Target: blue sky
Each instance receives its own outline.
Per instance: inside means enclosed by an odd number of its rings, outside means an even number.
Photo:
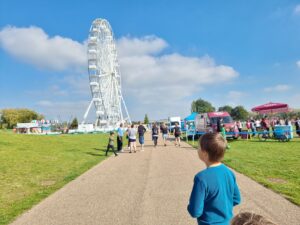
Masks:
[[[25,107],[34,109],[52,119],[58,118],[67,119],[76,115],[80,120],[89,103],[90,97],[85,57],[85,44],[92,21],[97,18],[105,18],[110,22],[116,38],[123,83],[123,93],[132,119],[140,120],[147,112],[151,119],[165,118],[171,115],[185,116],[189,113],[191,101],[199,97],[209,101],[216,107],[228,104],[233,106],[242,105],[249,110],[254,106],[269,102],[286,102],[293,108],[300,108],[300,1],[275,0],[253,1],[155,1],[84,1],[80,0],[68,1],[32,1],[0,0],[0,108],[15,107]],[[90,120],[94,119],[91,113]]]

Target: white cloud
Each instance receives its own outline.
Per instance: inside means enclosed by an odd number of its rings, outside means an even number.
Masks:
[[[161,38],[152,35],[139,38],[127,36],[117,40],[117,48],[119,55],[120,68],[122,76],[122,91],[130,108],[128,109],[134,119],[143,117],[145,113],[153,112],[152,118],[161,118],[169,115],[180,114],[184,115],[189,112],[190,103],[186,100],[215,84],[225,84],[236,78],[240,74],[231,67],[226,65],[218,65],[213,58],[209,56],[197,57],[191,57],[182,55],[178,53],[166,53],[165,50],[169,46],[167,42]],[[87,65],[86,60],[86,45],[73,40],[72,39],[59,36],[49,37],[41,28],[35,27],[24,28],[6,27],[0,31],[0,45],[10,54],[17,58],[37,67],[55,70],[68,71],[74,68],[84,70]],[[76,76],[64,75],[61,80],[66,85],[65,92],[58,92],[62,95],[66,96],[69,91],[88,98],[90,89],[88,83],[88,74],[80,77],[77,73]],[[52,105],[46,100],[41,100],[38,105],[43,107]],[[59,89],[55,87],[57,93]],[[46,110],[50,110],[48,106]]]
[[[294,10],[294,14],[300,14],[300,4],[299,4],[295,6]]]
[[[300,69],[300,60],[296,62],[296,64]]]
[[[291,86],[284,84],[280,84],[272,87],[268,87],[264,88],[264,91],[267,92],[283,92],[287,91],[291,89]]]
[[[154,54],[158,53],[162,50],[168,46],[168,45],[164,39],[159,38],[152,35],[153,36],[145,36],[141,38],[139,38],[121,37],[118,41],[118,53],[120,57],[125,56],[135,55],[136,56],[148,54]]]
[[[168,44],[157,44],[165,42],[158,38],[153,37],[150,39],[142,38],[137,41],[137,38],[132,39],[127,37],[123,37],[120,45],[120,39],[118,42],[118,51],[121,52],[119,59],[121,67],[123,87],[129,98],[134,98],[137,104],[146,110],[143,112],[150,112],[153,108],[157,107],[161,108],[160,112],[165,116],[174,114],[177,111],[182,111],[181,105],[187,105],[185,99],[200,92],[204,88],[217,84],[223,84],[230,81],[239,75],[232,67],[224,65],[217,65],[212,57],[207,56],[201,57],[188,57],[177,53],[165,54],[162,52]],[[190,103],[188,103],[188,108],[185,108],[185,113],[189,111]],[[131,50],[129,54],[123,54],[130,51],[128,48],[123,46],[130,46]],[[153,43],[153,51],[150,50]],[[154,53],[159,55],[151,55]]]
[[[25,62],[33,65],[39,68],[43,68],[60,71],[71,69],[81,69],[86,63],[86,47],[82,44],[71,39],[58,36],[50,37],[40,28],[32,26],[27,28],[20,28],[8,26],[4,28],[0,31],[0,46],[13,56]]]

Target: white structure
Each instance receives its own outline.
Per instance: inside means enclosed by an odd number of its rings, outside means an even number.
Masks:
[[[90,109],[94,103],[97,118],[96,123],[96,127],[104,128],[116,128],[120,122],[131,122],[121,91],[121,76],[118,63],[116,47],[111,27],[107,20],[103,19],[97,19],[93,21],[90,29],[88,41],[88,48],[87,52],[88,56],[88,67],[90,86],[92,97],[92,99],[86,111],[82,124],[84,124]]]

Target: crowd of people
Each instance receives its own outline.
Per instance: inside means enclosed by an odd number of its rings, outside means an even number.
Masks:
[[[271,136],[274,133],[276,126],[292,126],[294,125],[296,130],[296,134],[300,137],[300,118],[297,118],[293,120],[276,118],[275,117],[270,119],[266,116],[260,119],[249,118],[249,119],[245,121],[241,121],[239,120],[234,122],[234,130],[239,131],[237,132],[241,133],[245,130],[247,130],[251,135],[253,137],[259,133],[259,132],[264,131],[268,132]],[[221,126],[222,124],[220,122],[220,127],[218,131],[219,132],[221,132]]]
[[[126,128],[123,127],[123,124],[121,124],[117,131],[117,151],[115,151],[114,142],[115,133],[112,131],[110,134],[106,152],[106,156],[111,148],[114,153],[117,157],[119,152],[124,152],[125,148],[124,147],[124,142],[127,138],[127,147],[130,153],[136,153],[138,149],[137,146],[137,139],[140,145],[139,151],[144,151],[144,146],[145,140],[144,136],[147,130],[143,124],[140,121],[137,127],[135,124],[130,125]],[[156,148],[158,144],[158,140],[161,134],[162,141],[164,146],[167,146],[167,142],[170,136],[170,129],[164,122],[159,126],[155,123],[153,123],[151,129],[151,134],[154,148]],[[175,138],[174,142],[175,146],[181,147],[180,146],[181,129],[178,123],[176,123],[173,132]]]
[[[114,132],[111,132],[110,135],[106,153],[111,149],[117,157],[117,152],[124,152],[124,145],[125,137],[127,140],[127,146],[130,153],[137,153],[137,139],[140,145],[140,151],[144,151],[144,141],[145,143],[144,135],[147,130],[143,124],[140,121],[137,127],[135,124],[129,125],[125,129],[121,123],[117,131],[117,151],[115,151],[113,142],[114,136]],[[300,138],[300,118],[296,118],[295,120],[285,120],[277,118],[273,118],[269,119],[266,116],[261,119],[250,118],[246,121],[241,121],[239,120],[234,122],[235,130],[241,134],[245,130],[253,137],[262,131],[266,132],[271,136],[274,132],[276,125],[295,125],[296,133]],[[158,140],[161,134],[162,141],[164,146],[167,146],[167,141],[169,138],[170,132],[170,128],[164,123],[160,124],[160,127],[157,123],[153,123],[150,129],[154,148],[158,145]],[[176,123],[173,132],[175,138],[174,142],[175,146],[180,146],[181,129],[178,123]],[[224,124],[222,124],[222,120],[217,120],[217,132],[222,134],[225,139],[226,137],[226,130]],[[231,148],[228,144],[226,148]]]

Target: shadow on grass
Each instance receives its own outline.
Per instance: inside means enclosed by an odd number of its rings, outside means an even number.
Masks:
[[[106,151],[102,150],[103,152],[103,154],[91,152],[85,152],[86,154],[99,157],[100,156],[105,156],[105,153],[104,152]]]
[[[95,150],[105,152],[106,150],[107,149],[94,148],[93,149]]]

